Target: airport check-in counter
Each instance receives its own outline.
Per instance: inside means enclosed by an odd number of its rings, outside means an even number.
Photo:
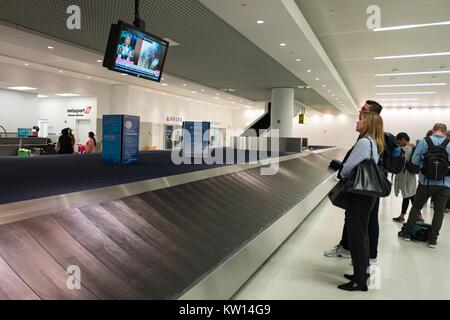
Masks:
[[[313,152],[307,151],[280,157],[278,171],[275,175],[261,175],[262,164],[254,163],[232,165],[104,188],[11,203],[0,204],[0,299],[227,299],[232,297],[239,289],[275,251],[323,199],[335,184],[335,172],[327,168],[332,159],[341,159],[345,154],[345,150],[334,148]],[[82,279],[81,290],[69,290],[66,285],[67,269],[71,266],[79,267]]]
[[[0,138],[0,157],[11,156],[18,156],[18,150],[23,148],[31,150],[38,149],[46,149],[48,146],[48,139],[46,138],[31,137],[27,138],[16,138]]]

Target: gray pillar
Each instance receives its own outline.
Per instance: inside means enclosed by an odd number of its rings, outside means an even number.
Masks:
[[[130,85],[112,85],[111,104],[111,114],[119,114],[130,115],[131,111],[131,89]]]
[[[280,137],[288,138],[293,136],[294,100],[294,89],[290,88],[273,88],[272,91],[272,96],[271,100],[272,106],[271,129],[278,129]]]

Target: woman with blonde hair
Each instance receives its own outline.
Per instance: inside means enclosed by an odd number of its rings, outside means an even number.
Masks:
[[[369,235],[368,233],[370,213],[377,198],[364,195],[352,194],[348,194],[348,202],[345,217],[348,224],[348,232],[350,251],[353,263],[354,275],[343,275],[352,281],[337,288],[348,291],[367,291],[368,270],[369,266]],[[355,145],[347,160],[343,165],[340,174],[340,178],[345,180],[349,178],[354,169],[366,160],[371,159],[378,163],[380,154],[384,151],[384,127],[382,118],[379,114],[371,112],[361,113],[356,129],[360,134],[360,138]]]

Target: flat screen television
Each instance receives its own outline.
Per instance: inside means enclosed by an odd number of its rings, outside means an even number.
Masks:
[[[153,81],[160,82],[169,45],[169,42],[156,36],[146,32],[120,20],[117,24],[112,25],[104,60],[103,65],[110,70]]]

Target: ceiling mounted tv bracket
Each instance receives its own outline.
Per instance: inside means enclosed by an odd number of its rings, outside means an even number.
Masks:
[[[135,0],[135,19],[133,23],[133,24],[135,27],[145,31],[145,21],[141,19],[140,18],[140,0]]]

